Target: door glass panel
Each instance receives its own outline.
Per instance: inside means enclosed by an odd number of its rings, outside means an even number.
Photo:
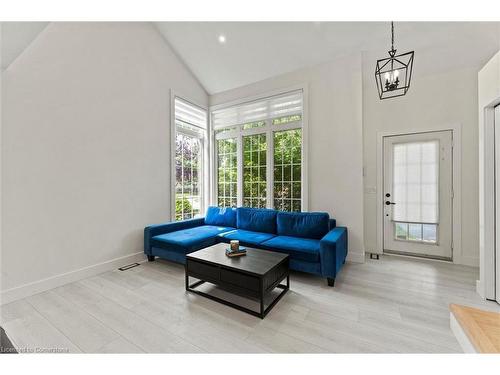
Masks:
[[[413,224],[413,223],[408,225],[408,240],[415,241],[421,241],[422,239],[422,225],[420,224]]]
[[[434,244],[437,243],[437,224],[426,224],[412,223],[394,222],[394,236],[396,240],[400,240],[418,242],[422,242]]]
[[[428,224],[424,224],[423,227],[423,241],[426,242],[436,243],[437,241],[437,225]]]
[[[396,144],[393,147],[393,201],[395,204],[393,208],[393,220],[400,222],[425,223],[430,224],[437,224],[439,220],[439,202],[438,198],[439,180],[439,141],[433,139],[432,141],[416,142]],[[409,231],[422,240],[422,234],[417,236],[417,226],[409,228]]]
[[[437,226],[439,215],[438,209],[439,169],[439,141],[433,140],[431,141],[403,143],[393,145],[393,201],[392,212],[394,224],[394,238],[400,240],[433,243],[437,243]]]
[[[403,240],[407,240],[408,236],[408,223],[395,223],[395,235],[396,239]]]

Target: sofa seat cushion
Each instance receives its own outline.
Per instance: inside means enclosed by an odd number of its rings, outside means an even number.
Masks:
[[[283,236],[277,236],[260,244],[269,250],[274,251],[288,253],[292,259],[310,262],[319,262],[320,258],[319,254],[320,246],[320,240],[300,238],[299,237]]]
[[[320,239],[327,234],[330,228],[329,214],[325,212],[278,212],[277,217],[277,235],[306,238],[311,239]]]
[[[249,231],[245,230],[238,229],[228,232],[219,234],[218,237],[224,242],[230,242],[230,240],[239,240],[242,245],[247,246],[253,246],[261,244],[261,243],[270,239],[274,237],[275,235],[267,233]]]
[[[214,245],[217,241],[217,235],[234,230],[234,228],[229,227],[206,225],[196,227],[154,236],[151,240],[152,247],[159,247],[174,251],[185,253],[189,253],[208,246]]]

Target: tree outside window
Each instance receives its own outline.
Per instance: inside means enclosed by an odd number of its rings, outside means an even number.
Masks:
[[[301,211],[301,187],[302,137],[301,129],[295,129],[293,130],[274,132],[274,208],[278,210],[287,211]]]
[[[176,144],[175,165],[176,175],[175,198],[175,216],[176,220],[181,220],[193,218],[200,213],[201,205],[200,182],[201,151],[200,140],[196,138],[178,132],[176,135]]]

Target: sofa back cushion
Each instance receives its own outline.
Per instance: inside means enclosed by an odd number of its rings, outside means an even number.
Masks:
[[[329,214],[322,212],[301,213],[283,212],[278,212],[277,217],[277,234],[279,235],[315,239],[320,239],[328,233],[330,225]]]
[[[207,211],[205,218],[205,225],[221,226],[230,227],[236,228],[236,208],[222,208],[210,206]]]
[[[238,229],[249,230],[249,231],[269,233],[276,234],[276,219],[277,211],[269,209],[263,209],[247,208],[241,207],[237,209],[237,225]]]
[[[330,218],[330,223],[329,230],[331,230],[335,228],[336,226],[336,219]]]

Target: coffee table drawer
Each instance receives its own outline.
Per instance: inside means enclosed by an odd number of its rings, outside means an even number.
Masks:
[[[187,259],[188,267],[190,273],[213,280],[220,280],[220,268],[217,266],[194,261]]]
[[[259,278],[237,272],[232,271],[224,269],[220,269],[220,280],[227,283],[249,290],[255,291],[259,291],[260,283]]]

